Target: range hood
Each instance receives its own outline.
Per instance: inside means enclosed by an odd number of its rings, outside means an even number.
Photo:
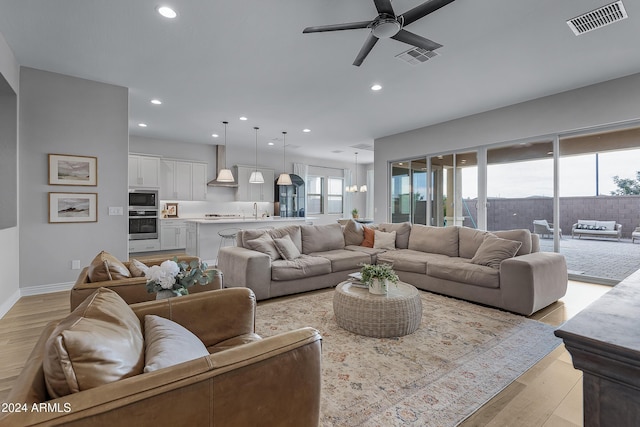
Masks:
[[[225,168],[225,161],[224,163],[226,146],[222,145],[216,145],[216,178],[221,170]],[[233,177],[237,180],[234,182],[220,182],[215,179],[208,182],[207,186],[222,187],[238,188],[237,177]]]

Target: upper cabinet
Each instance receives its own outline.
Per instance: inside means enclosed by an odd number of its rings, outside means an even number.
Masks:
[[[158,188],[160,185],[160,158],[158,157],[139,155],[129,155],[128,164],[128,175],[129,187],[135,187]]]
[[[160,198],[166,200],[206,200],[207,188],[207,163],[182,160],[162,159],[160,169]]]
[[[274,202],[274,191],[273,184],[275,177],[275,173],[274,169],[258,168],[258,170],[263,173],[264,183],[260,184],[253,184],[248,182],[251,174],[255,169],[255,167],[238,165],[233,167],[237,169],[236,177],[237,175],[238,185],[236,193],[236,201],[263,202]]]

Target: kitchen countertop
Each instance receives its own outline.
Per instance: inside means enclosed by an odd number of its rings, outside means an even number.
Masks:
[[[299,221],[303,222],[307,220],[311,220],[311,218],[297,217],[272,217],[260,218],[256,219],[252,217],[246,217],[244,220],[241,216],[237,218],[223,218],[219,219],[193,218],[173,218],[184,220],[190,222],[194,222],[198,224],[220,224],[243,223],[259,223],[284,222]]]

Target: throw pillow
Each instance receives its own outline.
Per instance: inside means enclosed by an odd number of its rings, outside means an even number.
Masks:
[[[140,261],[135,259],[131,259],[129,265],[129,270],[133,278],[134,277],[144,277],[148,270],[149,270],[149,266],[148,266]]]
[[[266,233],[255,239],[246,241],[246,246],[250,249],[269,255],[272,261],[275,260],[280,259],[280,255],[277,250],[275,246],[274,242],[270,235]]]
[[[274,239],[274,244],[280,255],[283,259],[287,260],[291,260],[299,258],[302,255],[288,234],[283,237]]]
[[[379,224],[379,230],[387,232],[396,231],[396,238],[395,247],[399,249],[407,249],[408,247],[411,230],[411,222],[404,222],[402,223],[383,223]]]
[[[506,259],[514,257],[522,245],[522,242],[498,238],[492,235],[488,235],[478,249],[471,261],[472,263],[480,265],[488,266],[495,269],[499,269],[501,262]]]
[[[372,248],[374,247],[375,235],[375,230],[369,227],[363,227],[364,238],[360,246]]]
[[[101,251],[92,261],[88,269],[88,278],[90,282],[98,282],[122,279],[131,277],[130,272],[124,264],[112,255],[105,251]]]
[[[396,246],[395,247],[396,239],[396,231],[389,232],[385,232],[377,230],[374,230],[374,244],[373,248],[378,249],[391,250],[395,250]]]
[[[165,318],[154,315],[146,315],[144,319],[145,325],[144,329],[145,343],[145,363],[144,372],[150,372],[209,355],[207,349],[200,339],[187,329],[177,323]]]
[[[144,344],[142,331],[139,319],[133,311],[117,293],[107,288],[99,288],[58,324],[46,342],[43,359],[43,372],[48,393],[54,399],[133,376],[142,374],[144,366]]]
[[[345,246],[353,245],[360,246],[364,238],[364,229],[363,225],[357,222],[352,219],[350,219],[345,225],[343,232],[344,236]]]

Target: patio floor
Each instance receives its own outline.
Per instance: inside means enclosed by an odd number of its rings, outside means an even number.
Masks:
[[[560,242],[560,253],[566,257],[570,278],[576,280],[581,280],[614,285],[640,268],[640,244],[633,244],[630,239],[623,239],[619,241],[612,239],[578,239],[564,236]],[[540,246],[542,251],[553,251],[553,240],[540,238]]]

